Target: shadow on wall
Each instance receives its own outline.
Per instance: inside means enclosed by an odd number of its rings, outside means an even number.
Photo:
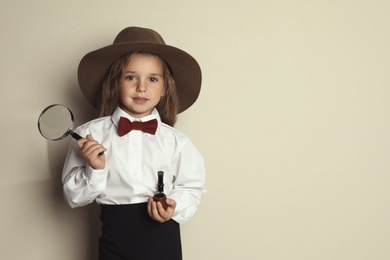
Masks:
[[[67,204],[63,195],[62,180],[62,171],[69,145],[72,137],[69,136],[64,139],[59,141],[48,141],[48,153],[49,168],[51,176],[50,180],[51,196],[53,202],[52,209],[56,215],[61,214],[60,218],[64,221],[70,230],[74,230],[74,239],[70,239],[71,243],[77,244],[76,248],[72,246],[67,248],[75,248],[81,259],[98,259],[98,239],[100,235],[101,226],[99,221],[100,209],[96,203],[80,208],[72,209]],[[85,122],[97,117],[97,113],[85,100],[81,93],[74,93],[75,88],[69,88],[69,99],[64,101],[64,105],[68,106],[74,114],[75,118],[75,128],[81,122]],[[84,252],[79,252],[81,247]]]
[[[50,188],[49,188],[52,205],[51,206],[54,215],[61,220],[68,229],[74,231],[74,239],[70,239],[71,243],[76,243],[80,246],[74,247],[67,247],[70,248],[85,248],[84,252],[78,252],[81,257],[84,253],[85,255],[83,259],[97,259],[98,239],[100,235],[99,208],[95,203],[81,208],[71,209],[66,202],[63,193],[61,176],[63,165],[65,160],[69,142],[68,138],[65,140],[58,141],[56,142],[48,141],[49,168],[51,176]]]

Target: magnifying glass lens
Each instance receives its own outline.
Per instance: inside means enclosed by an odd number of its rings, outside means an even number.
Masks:
[[[53,105],[46,108],[41,114],[39,118],[38,125],[39,130],[43,137],[52,140],[59,140],[67,136],[69,131],[73,126],[73,117],[69,109],[62,105]]]

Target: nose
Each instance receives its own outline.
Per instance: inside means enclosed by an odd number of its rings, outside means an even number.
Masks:
[[[137,88],[137,92],[145,92],[146,90],[146,82],[144,80],[140,80],[138,83]]]

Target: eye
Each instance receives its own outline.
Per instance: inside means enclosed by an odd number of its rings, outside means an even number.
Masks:
[[[150,80],[152,82],[158,82],[158,78],[156,77],[150,77],[149,81]]]
[[[136,79],[137,78],[133,75],[126,75],[125,78],[127,80],[132,81]]]

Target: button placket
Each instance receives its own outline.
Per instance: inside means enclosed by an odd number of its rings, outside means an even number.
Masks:
[[[130,175],[133,182],[134,194],[143,194],[144,192],[144,184],[142,172],[142,150],[143,146],[142,143],[143,133],[140,131],[133,131],[131,132],[130,133],[130,140],[131,140],[129,149]]]

